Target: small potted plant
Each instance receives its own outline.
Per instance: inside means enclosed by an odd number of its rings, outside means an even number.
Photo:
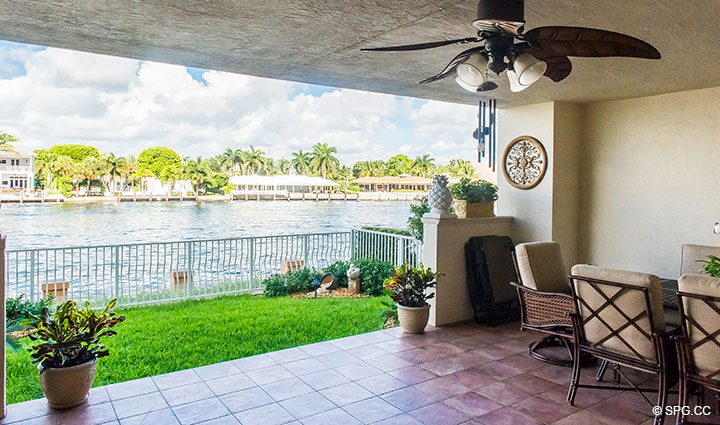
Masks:
[[[426,293],[427,289],[435,287],[437,278],[441,274],[435,272],[421,264],[417,269],[404,264],[394,268],[391,276],[385,280],[385,289],[397,306],[397,313],[400,325],[406,333],[416,334],[423,333],[428,322],[430,305],[426,301],[434,297],[434,293]]]
[[[95,376],[97,359],[109,355],[108,349],[100,343],[101,338],[117,334],[112,328],[126,318],[123,316],[116,316],[112,310],[117,300],[111,300],[103,310],[92,310],[87,304],[81,309],[74,300],[69,300],[59,305],[53,310],[45,307],[37,316],[33,316],[28,323],[37,330],[28,337],[36,343],[30,349],[33,362],[38,363],[42,390],[50,407],[59,409],[74,407],[84,402],[87,398]]]
[[[454,201],[455,214],[460,218],[473,218],[494,217],[494,204],[498,197],[498,190],[497,185],[487,181],[481,180],[472,180],[468,178],[462,178],[460,182],[456,183],[451,186],[451,191]]]

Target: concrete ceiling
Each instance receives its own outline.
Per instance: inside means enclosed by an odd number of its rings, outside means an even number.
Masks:
[[[15,41],[297,81],[463,103],[476,103],[477,95],[462,90],[451,78],[422,87],[415,82],[439,72],[453,56],[468,47],[455,46],[410,53],[361,53],[358,48],[421,42],[471,36],[476,4],[473,0],[324,0],[179,0],[137,1],[57,0],[53,2],[0,0],[0,38]],[[520,94],[511,93],[504,79],[499,90],[493,92],[501,107],[549,101],[586,102],[643,96],[692,89],[720,86],[720,32],[716,24],[720,21],[720,6],[716,0],[635,0],[631,1],[565,0],[525,0],[527,28],[548,25],[588,26],[622,32],[644,39],[657,47],[664,57],[660,61],[620,58],[597,59],[573,58],[574,71],[569,78],[558,84],[545,79]]]

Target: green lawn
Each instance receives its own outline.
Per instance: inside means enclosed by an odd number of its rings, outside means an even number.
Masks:
[[[379,298],[334,299],[316,299],[266,298],[258,296],[229,296],[210,300],[191,301],[148,307],[117,309],[118,313],[127,316],[127,320],[117,326],[118,335],[106,340],[111,355],[99,360],[95,387],[205,365],[295,346],[381,329],[382,325],[379,315],[384,309]],[[36,366],[30,362],[29,352],[24,351],[8,352],[8,403],[15,403],[42,397]]]

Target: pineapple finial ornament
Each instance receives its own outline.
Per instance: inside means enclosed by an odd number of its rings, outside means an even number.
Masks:
[[[450,207],[452,203],[452,197],[449,186],[448,177],[445,175],[435,175],[433,178],[433,186],[428,193],[428,203],[431,209],[430,214],[431,216],[440,217],[455,217],[455,215],[450,213]]]

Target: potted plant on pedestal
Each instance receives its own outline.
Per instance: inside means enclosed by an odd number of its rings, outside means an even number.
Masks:
[[[417,269],[404,264],[394,268],[393,273],[385,282],[385,289],[397,306],[397,312],[400,325],[406,333],[418,334],[423,332],[428,323],[430,306],[426,301],[434,297],[434,293],[426,293],[427,289],[435,287],[437,277],[441,275],[435,272],[421,264]]]
[[[51,408],[70,408],[83,403],[87,398],[95,376],[97,358],[109,355],[108,349],[99,342],[101,338],[117,334],[112,327],[126,319],[124,316],[116,316],[112,310],[117,300],[112,300],[103,310],[93,310],[86,305],[80,309],[75,301],[70,300],[58,305],[53,311],[46,307],[28,323],[37,330],[28,337],[37,343],[31,347],[33,361],[39,364],[41,387]]]
[[[456,183],[451,186],[451,191],[454,201],[455,214],[460,218],[473,218],[494,217],[494,204],[498,197],[498,190],[497,185],[487,181],[481,180],[472,180],[468,178],[462,178],[460,182]]]

